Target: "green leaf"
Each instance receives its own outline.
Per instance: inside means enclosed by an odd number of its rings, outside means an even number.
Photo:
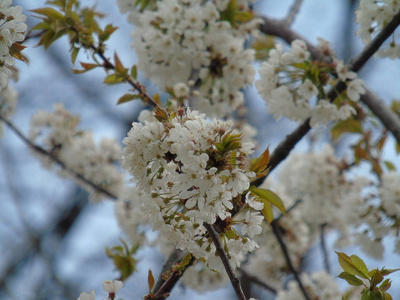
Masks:
[[[350,285],[355,286],[359,286],[363,285],[363,281],[359,279],[353,275],[352,275],[347,272],[343,272],[339,274],[338,277],[343,279],[347,281]]]
[[[137,76],[137,68],[135,64],[131,69],[131,74],[132,78],[136,80]]]
[[[264,207],[261,211],[265,218],[269,225],[273,220],[273,213],[271,204],[268,202],[262,202],[264,203]]]
[[[367,289],[368,290],[364,290],[362,296],[361,300],[377,300],[374,296],[371,291]]]
[[[33,26],[31,30],[33,31],[34,30],[46,30],[50,29],[50,24],[46,22],[41,22],[37,24],[34,27]]]
[[[43,15],[50,18],[51,19],[61,19],[65,16],[58,11],[52,8],[47,7],[45,8],[40,8],[32,10],[29,10],[40,15]]]
[[[389,279],[387,279],[383,281],[379,287],[380,290],[386,292],[391,286],[391,280]]]
[[[369,279],[369,276],[367,276],[361,271],[359,269],[354,263],[351,258],[344,253],[338,252],[335,251],[338,256],[338,259],[340,264],[345,271],[352,275],[354,275],[358,276],[362,278]]]
[[[337,124],[332,127],[331,132],[332,139],[335,141],[344,133],[362,133],[362,126],[360,121],[359,120],[351,119],[351,118],[346,120],[338,122]]]
[[[394,269],[386,269],[384,268],[380,270],[381,274],[384,276],[385,276],[398,271],[400,270],[400,268]]]
[[[370,282],[371,288],[375,288],[377,285],[383,281],[384,277],[378,269],[373,275],[371,278],[371,284]]]
[[[268,165],[270,157],[269,149],[267,148],[259,157],[251,160],[251,162],[250,171],[255,172],[257,176],[253,180],[253,181],[259,178],[267,175],[268,171],[267,165]]]
[[[180,268],[185,268],[190,262],[192,258],[193,257],[191,253],[188,253],[183,259],[181,263],[180,264]]]
[[[352,261],[359,271],[360,271],[367,277],[369,277],[369,271],[367,267],[362,259],[356,255],[351,255],[351,257],[350,257]]]
[[[117,103],[117,105],[128,102],[132,100],[141,98],[141,95],[135,94],[130,94],[128,93],[120,97]]]
[[[74,65],[76,60],[76,59],[80,50],[80,48],[78,47],[73,47],[71,51],[71,61]]]
[[[271,191],[272,190],[266,189],[258,188],[254,186],[251,186],[249,190],[254,194],[265,200],[270,203],[276,207],[284,214],[285,214],[286,210],[284,205],[283,202],[278,195]]]
[[[396,169],[395,165],[391,162],[387,160],[384,160],[384,163],[386,167],[389,171],[395,171]]]
[[[113,84],[117,84],[121,83],[125,81],[125,79],[118,74],[110,74],[104,79],[103,83],[111,85]]]

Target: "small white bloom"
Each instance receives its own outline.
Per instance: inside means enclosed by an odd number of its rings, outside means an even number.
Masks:
[[[358,101],[360,98],[360,94],[364,94],[365,92],[365,90],[363,86],[363,81],[360,79],[354,79],[347,84],[347,90],[346,92],[349,99],[353,101]]]
[[[90,294],[86,292],[82,292],[78,298],[77,300],[95,300],[95,293],[92,289],[90,293]]]
[[[105,280],[102,285],[105,291],[109,293],[115,293],[121,289],[123,285],[123,282],[118,280],[111,281]]]

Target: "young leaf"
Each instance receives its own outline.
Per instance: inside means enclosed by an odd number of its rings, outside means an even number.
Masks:
[[[351,259],[354,264],[358,269],[359,270],[367,277],[369,276],[369,271],[367,267],[362,259],[356,255],[351,255]]]
[[[271,204],[268,202],[262,202],[264,203],[264,207],[261,211],[265,218],[269,225],[273,220],[273,213]]]
[[[387,279],[383,281],[379,287],[380,290],[386,292],[391,286],[391,280],[389,279]]]
[[[267,166],[269,162],[270,156],[269,149],[267,148],[259,157],[251,160],[250,172],[251,171],[252,171],[256,173],[256,175],[258,175],[265,176],[268,171]]]
[[[130,94],[128,93],[120,97],[117,103],[117,105],[127,102],[128,102],[135,99],[141,98],[141,95],[135,94]]]
[[[131,69],[131,74],[132,78],[136,80],[137,76],[137,68],[135,64]]]
[[[270,190],[268,189],[257,188],[253,186],[251,186],[249,190],[254,194],[267,201],[276,207],[284,214],[285,214],[286,210],[282,200],[281,200],[279,196]]]
[[[347,281],[350,285],[355,286],[359,286],[363,285],[363,281],[359,279],[353,275],[352,275],[347,272],[343,272],[339,274],[338,277],[343,279]]]
[[[371,278],[371,284],[370,282],[371,288],[375,288],[377,285],[383,281],[384,277],[378,269]]]
[[[155,280],[151,269],[149,269],[148,277],[148,281],[149,293],[151,293],[153,289],[155,284]]]
[[[400,270],[400,268],[394,269],[384,269],[384,268],[380,270],[381,274],[384,276],[385,276],[398,271]]]
[[[190,262],[192,258],[193,257],[191,253],[188,253],[183,259],[180,265],[180,268],[183,268],[187,266]]]
[[[338,259],[340,264],[345,271],[352,275],[354,275],[367,279],[369,279],[369,276],[365,275],[364,274],[363,272],[358,269],[358,268],[354,263],[351,258],[344,253],[338,252],[335,251],[338,256]]]

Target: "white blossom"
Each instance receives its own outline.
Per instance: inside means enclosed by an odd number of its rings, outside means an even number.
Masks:
[[[101,191],[94,190],[92,186],[76,177],[73,173],[79,174],[84,178],[91,181],[95,184],[104,189],[117,196],[123,185],[123,175],[113,163],[119,160],[120,154],[120,147],[117,142],[111,139],[102,139],[98,145],[95,145],[92,133],[78,130],[79,118],[73,115],[60,104],[54,106],[54,112],[49,113],[41,110],[31,117],[30,139],[34,142],[40,141],[40,145],[46,150],[61,161],[70,172],[66,171],[61,168],[58,171],[61,176],[70,178],[75,180],[86,189],[91,192],[91,200],[98,201],[105,197]],[[38,157],[46,168],[52,168],[55,162],[47,156],[34,152]]]
[[[284,116],[291,120],[302,122],[311,117],[310,126],[313,127],[326,126],[329,121],[343,120],[347,118],[352,114],[356,112],[352,107],[344,103],[334,104],[325,99],[326,90],[333,88],[333,84],[337,81],[329,74],[337,72],[340,80],[346,82],[347,88],[346,92],[349,99],[353,101],[357,101],[361,94],[365,93],[362,80],[357,78],[356,73],[347,70],[346,66],[340,61],[333,57],[334,63],[328,73],[326,65],[319,62],[310,60],[310,54],[306,47],[305,41],[296,40],[292,42],[290,51],[284,52],[282,46],[278,44],[275,49],[270,49],[268,60],[262,64],[259,71],[260,75],[260,79],[256,81],[256,87],[259,93],[266,103],[269,112],[273,115],[275,119],[279,119]],[[320,68],[319,78],[317,79],[309,74],[313,68]]]
[[[86,292],[82,292],[78,298],[77,300],[95,300],[95,293],[92,289],[90,293],[90,294]]]
[[[239,22],[238,28],[232,27],[230,23],[221,19],[220,13],[224,10],[228,1],[199,1],[166,0],[158,1],[152,8],[136,14],[135,27],[133,34],[133,46],[138,56],[138,68],[143,71],[154,83],[163,88],[173,88],[176,96],[180,97],[176,85],[191,80],[196,81],[196,85],[192,87],[193,91],[190,106],[211,116],[222,117],[226,116],[244,103],[243,95],[241,90],[252,83],[255,73],[253,65],[255,52],[251,49],[245,49],[245,43],[249,32],[255,32],[260,21]],[[134,9],[132,4],[120,0],[119,3],[121,11],[133,13]],[[248,1],[242,1],[237,7],[246,11],[250,8]],[[186,88],[182,93],[186,96],[188,92]]]
[[[118,280],[111,281],[105,280],[102,285],[105,291],[109,293],[115,293],[119,291],[122,287],[123,286],[123,282]]]
[[[364,44],[368,44],[384,27],[387,23],[391,21],[395,15],[400,11],[400,1],[390,1],[382,0],[378,1],[372,0],[364,0],[359,2],[359,8],[356,12],[356,21],[360,26],[356,33],[361,39]],[[388,57],[392,59],[400,58],[400,46],[395,37],[399,33],[393,32],[394,37],[389,38],[389,46],[385,45],[378,50],[375,54],[381,57]]]
[[[232,123],[215,120],[210,122],[205,119],[205,115],[188,109],[184,115],[173,117],[163,122],[155,121],[142,124],[134,123],[132,128],[123,142],[126,146],[123,150],[122,164],[132,175],[141,194],[141,204],[153,227],[160,232],[161,236],[174,244],[180,249],[187,249],[197,257],[205,257],[211,269],[219,267],[211,252],[207,253],[203,250],[211,244],[207,239],[205,246],[202,235],[205,231],[203,223],[213,224],[218,219],[222,221],[231,216],[234,197],[243,194],[249,187],[249,183],[254,174],[245,170],[248,165],[248,157],[253,151],[251,147],[241,148],[239,143],[236,149],[230,150],[224,155],[223,148],[224,139],[234,138],[238,139],[240,135],[233,135]],[[238,254],[232,257],[234,266],[239,265]],[[248,250],[252,251],[257,246],[246,241]],[[252,226],[256,226],[257,217],[253,216],[249,220]],[[246,248],[240,239],[241,248],[236,246],[239,252],[243,252]],[[260,230],[252,227],[249,233],[256,234]],[[235,251],[229,248],[233,255]]]

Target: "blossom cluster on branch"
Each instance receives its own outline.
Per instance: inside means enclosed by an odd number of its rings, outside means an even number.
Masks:
[[[116,216],[121,228],[133,246],[115,247],[107,251],[121,275],[121,281],[106,281],[102,284],[110,299],[114,299],[124,280],[135,271],[136,260],[132,258],[138,247],[157,245],[163,253],[181,254],[161,275],[157,285],[150,270],[148,277],[149,293],[144,299],[165,299],[181,276],[185,285],[200,291],[218,288],[230,280],[239,299],[246,299],[235,273],[241,271],[261,282],[272,284],[276,299],[339,299],[341,293],[326,264],[327,271],[302,273],[302,262],[319,240],[323,245],[325,229],[338,233],[335,248],[356,244],[371,257],[382,258],[384,251],[383,239],[391,235],[397,236],[400,228],[400,177],[393,163],[380,159],[387,137],[385,128],[378,134],[369,129],[374,120],[358,100],[369,92],[351,64],[347,65],[335,56],[328,42],[321,39],[318,49],[325,57],[312,57],[312,46],[304,40],[294,38],[288,48],[258,30],[264,20],[256,15],[252,0],[118,0],[117,4],[133,25],[132,46],[138,57],[138,64],[126,69],[119,55],[108,59],[106,42],[116,29],[111,23],[102,30],[95,18],[103,16],[92,8],[81,8],[78,0],[48,1],[59,9],[45,8],[34,10],[42,22],[34,27],[42,31],[39,44],[48,47],[63,35],[69,36],[73,64],[81,49],[90,52],[94,62],[81,62],[82,70],[72,70],[79,74],[98,68],[105,69],[105,84],[129,83],[132,92],[121,97],[118,105],[138,98],[151,105],[142,111],[122,142],[123,148],[113,139],[102,139],[96,144],[92,132],[79,129],[79,118],[60,104],[55,105],[53,112],[39,111],[32,116],[29,137],[25,138],[9,120],[15,110],[17,94],[8,83],[13,71],[14,58],[26,60],[21,53],[26,27],[22,8],[11,6],[12,0],[0,1],[0,119],[27,143],[45,168],[55,168],[60,176],[71,178],[91,193],[91,200],[98,201],[108,198],[116,200]],[[247,100],[243,90],[251,85],[255,86],[275,120],[284,117],[303,124],[277,147],[282,153],[265,151],[256,159],[257,143],[254,139],[256,130],[245,122]],[[349,292],[346,299],[359,299],[359,293],[388,295],[389,281],[382,278],[396,270],[377,269],[370,272],[359,257],[338,253],[343,272],[339,276],[356,288]],[[361,1],[356,15],[360,28],[357,32],[365,44],[373,40],[400,11],[399,1]],[[333,141],[346,133],[358,135],[349,157],[338,158],[332,146],[326,145],[323,150],[288,155],[298,141],[312,128],[329,127]],[[264,46],[266,55],[259,64],[259,76],[256,82],[256,51],[252,47],[254,39],[274,41]],[[399,58],[399,47],[393,30],[393,39],[389,46],[373,50],[378,55]],[[151,95],[138,80],[138,70],[167,93]],[[371,167],[371,173],[365,176],[356,176],[353,169],[366,161]],[[283,160],[283,165],[276,176],[258,184]],[[82,293],[77,300],[95,300],[94,291]],[[147,228],[157,231],[157,241],[148,238]],[[400,253],[400,243],[397,239],[395,252]],[[400,109],[393,105],[393,111],[400,116]],[[131,185],[125,182],[129,175]]]

